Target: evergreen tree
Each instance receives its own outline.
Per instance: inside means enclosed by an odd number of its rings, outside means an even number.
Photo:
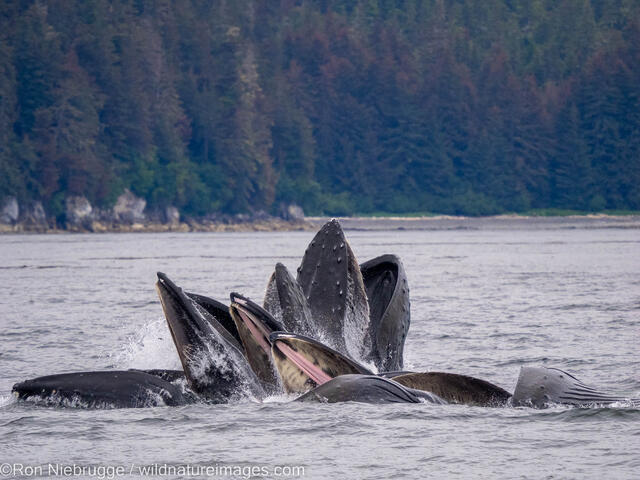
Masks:
[[[281,203],[300,203],[307,212],[337,214],[382,211],[481,214],[549,207],[592,210],[640,208],[640,5],[635,0],[516,1],[498,0],[355,0],[258,2],[250,0],[212,2],[155,0],[6,0],[0,8],[0,196],[17,195],[21,201],[43,200],[49,213],[61,213],[66,195],[86,195],[94,204],[109,207],[126,187],[146,199],[151,210],[173,204],[189,215],[277,210]]]
[[[18,158],[13,151],[15,144],[15,136],[13,132],[13,125],[16,119],[16,94],[15,71],[13,65],[11,51],[5,40],[0,39],[0,202],[2,202],[5,196],[12,195],[24,196],[24,180],[21,176]]]

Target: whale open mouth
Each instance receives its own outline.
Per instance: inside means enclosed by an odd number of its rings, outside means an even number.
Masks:
[[[233,319],[238,327],[242,325],[248,329],[253,339],[262,349],[269,356],[272,348],[269,338],[272,332],[277,331],[283,331],[284,327],[268,312],[258,305],[245,297],[233,292],[230,296],[231,300],[230,311]]]
[[[253,394],[260,395],[264,394],[263,390],[245,358],[242,347],[231,332],[226,329],[210,312],[187,294],[164,274],[159,271],[156,286],[167,322],[188,382],[190,389],[215,403],[224,402],[246,386]]]
[[[271,343],[269,339],[271,333],[275,331],[282,331],[283,327],[269,312],[247,298],[233,292],[230,296],[231,302],[229,310],[236,326],[244,348],[244,353],[253,370],[265,385],[277,385],[277,378],[271,360]]]
[[[271,345],[269,341],[269,337],[273,330],[270,329],[265,322],[260,320],[257,315],[248,308],[246,299],[239,297],[234,297],[234,300],[231,305],[232,316],[238,316],[246,327],[247,327],[254,339],[263,350],[265,353],[270,354],[271,349]]]
[[[281,340],[275,340],[273,346],[276,349],[284,355],[299,368],[314,382],[318,385],[325,383],[333,379],[317,365],[299,353]]]
[[[184,371],[190,376],[190,354],[202,349],[204,345],[204,339],[213,329],[199,313],[192,302],[179,287],[162,272],[158,272],[156,287],[169,329],[177,349]]]
[[[286,391],[290,393],[302,393],[310,389],[323,384],[338,376],[348,374],[372,374],[371,371],[342,354],[315,340],[305,336],[281,332],[273,332],[270,337],[272,358]]]

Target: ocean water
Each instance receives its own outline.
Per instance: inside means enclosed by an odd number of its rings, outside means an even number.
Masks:
[[[295,404],[287,396],[216,406],[199,404],[145,409],[91,410],[43,407],[15,401],[9,392],[14,382],[46,374],[117,368],[176,368],[180,365],[154,289],[155,271],[163,271],[185,289],[226,301],[233,290],[261,302],[273,266],[279,261],[295,272],[313,232],[281,233],[209,233],[33,235],[0,235],[0,478],[48,476],[65,467],[76,478],[204,478],[207,471],[214,478],[444,478],[640,478],[640,410],[623,405],[609,408],[489,408],[433,405]],[[467,220],[402,230],[346,230],[346,235],[360,263],[382,253],[396,253],[403,259],[411,290],[412,321],[406,345],[405,366],[413,370],[449,371],[484,378],[512,392],[522,365],[543,365],[563,368],[593,386],[640,397],[640,219],[622,223],[503,220],[497,222]]]

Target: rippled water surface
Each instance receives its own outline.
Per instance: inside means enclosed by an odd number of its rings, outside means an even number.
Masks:
[[[545,410],[424,405],[296,404],[283,397],[252,403],[100,411],[38,407],[14,401],[9,392],[14,382],[35,376],[81,370],[115,368],[178,368],[179,363],[154,290],[155,271],[163,271],[184,288],[225,301],[232,290],[261,301],[269,274],[278,260],[294,271],[313,232],[285,233],[42,235],[0,236],[0,463],[104,465],[233,465],[252,466],[303,465],[306,478],[637,478],[640,473],[640,410],[627,407],[591,409],[557,407]],[[508,224],[468,223],[454,229],[349,231],[345,232],[360,263],[381,253],[396,253],[403,259],[411,286],[412,322],[406,346],[405,366],[415,370],[445,370],[484,378],[512,391],[521,365],[546,365],[566,369],[588,384],[640,396],[640,221],[619,227],[586,221],[567,229],[562,222],[538,223],[519,220]]]

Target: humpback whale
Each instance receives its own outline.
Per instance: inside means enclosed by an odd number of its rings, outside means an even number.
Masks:
[[[372,375],[373,373],[365,367],[325,345],[310,338],[299,335],[280,332],[273,332],[270,337],[272,356],[285,391],[289,393],[302,393],[310,389],[327,382],[336,377],[348,374],[357,374]]]
[[[379,371],[400,370],[403,366],[403,349],[410,323],[410,311],[409,290],[405,271],[399,258],[394,255],[383,255],[368,261],[359,266],[338,222],[334,220],[324,225],[309,244],[299,268],[297,279],[293,278],[284,265],[278,263],[268,282],[263,305],[266,310],[282,323],[282,330],[319,340],[346,356],[360,359],[373,364]]]
[[[409,289],[406,274],[401,261],[397,256],[387,254],[372,259],[360,265],[362,275],[368,299],[370,315],[369,334],[372,344],[371,351],[367,354],[367,359],[373,362],[380,371],[399,370],[403,368],[403,357],[404,345],[410,324],[410,310]]]
[[[339,224],[335,219],[323,226],[313,239],[306,250],[297,273],[297,280],[307,301],[320,338],[326,343],[338,351],[354,358],[364,358],[371,348],[371,339],[368,328],[369,322],[369,306],[360,268]]]
[[[264,309],[250,300],[236,293],[230,295],[231,300],[230,311],[243,345],[246,358],[253,371],[266,387],[271,390],[277,389],[277,380],[271,359],[271,347],[269,337],[272,332],[284,330],[282,325],[277,321]]]
[[[267,286],[263,304],[265,309],[275,318],[281,322],[283,331],[293,332],[312,337],[318,336],[318,330],[310,309],[301,287],[283,264],[277,262],[274,272],[270,278]]]
[[[14,385],[12,390],[19,399],[31,400],[48,405],[69,406],[80,406],[88,408],[135,408],[167,405],[172,406],[181,405],[188,402],[189,398],[183,394],[179,387],[157,376],[140,371],[100,371],[71,373],[52,375],[35,378]]]
[[[464,404],[478,406],[505,406],[512,395],[509,392],[484,380],[464,375],[441,372],[431,372],[417,373],[405,373],[391,377],[394,381],[412,389],[431,392],[449,403]]]
[[[425,402],[437,404],[445,403],[436,395],[425,392],[420,392],[404,387],[398,383],[380,376],[355,374],[348,374],[339,376],[313,389],[295,400],[302,402],[314,402],[330,403],[354,401],[355,402],[380,404],[389,403],[421,403]]]
[[[579,406],[601,405],[606,406],[615,403],[625,402],[637,407],[640,407],[640,399],[631,398],[621,395],[602,392],[592,387],[586,385],[570,374],[557,368],[537,367],[527,367],[521,368],[512,401],[514,406],[529,406],[537,408],[543,408],[552,404],[561,404]]]
[[[214,403],[226,402],[233,397],[248,395],[258,398],[263,398],[265,393],[260,383],[245,358],[240,345],[232,334],[213,318],[206,319],[196,307],[193,301],[163,273],[159,272],[156,286],[165,316],[190,388],[197,394]]]
[[[144,370],[132,368],[128,371],[136,371],[146,373],[160,378],[169,382],[175,382],[180,381],[185,379],[184,371],[180,370],[164,369],[148,369]]]
[[[88,408],[133,408],[168,405],[174,406],[195,401],[196,397],[174,383],[185,379],[185,373],[181,370],[151,369],[147,370],[132,369],[125,371],[101,371],[58,374],[39,377],[15,384],[11,390],[20,399],[34,401],[44,405],[80,406]],[[208,322],[213,325],[219,321],[233,336],[238,335],[227,307],[221,303],[202,295],[186,293]]]
[[[274,332],[270,337],[273,359],[285,390],[289,393],[302,393],[346,375],[358,374],[368,376],[374,374],[363,366],[334,350],[312,339],[303,336],[279,332]],[[379,377],[391,380],[406,387],[418,395],[435,395],[443,402],[483,406],[504,406],[511,396],[509,392],[486,381],[469,376],[450,373],[436,372],[417,373],[413,372],[384,372]]]
[[[212,318],[225,329],[236,341],[239,346],[241,343],[241,339],[230,313],[228,306],[218,301],[203,295],[187,292],[184,293],[195,303],[201,314],[210,322]]]
[[[402,263],[396,255],[382,255],[359,265],[338,222],[333,220],[322,227],[306,250],[295,279],[283,264],[277,263],[267,285],[263,308],[240,294],[231,293],[229,307],[206,296],[185,292],[162,273],[158,273],[156,287],[171,335],[183,367],[183,371],[162,369],[71,373],[41,377],[15,384],[12,390],[18,398],[35,400],[50,405],[72,405],[100,408],[178,405],[197,400],[214,403],[245,397],[261,399],[268,394],[285,392],[302,394],[298,401],[393,403],[453,403],[484,406],[528,406],[539,408],[558,403],[577,406],[608,405],[623,402],[640,407],[640,400],[596,390],[557,368],[522,367],[514,394],[484,380],[453,373],[404,371],[403,350],[410,323],[409,287]]]

